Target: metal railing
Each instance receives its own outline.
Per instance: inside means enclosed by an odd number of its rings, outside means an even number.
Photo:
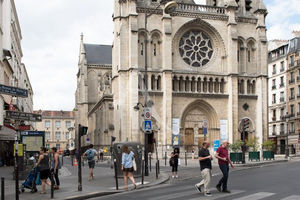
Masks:
[[[221,7],[210,6],[204,5],[187,4],[185,3],[178,3],[178,7],[177,10],[179,11],[196,12],[201,12],[212,13],[221,14],[225,14],[225,8]]]

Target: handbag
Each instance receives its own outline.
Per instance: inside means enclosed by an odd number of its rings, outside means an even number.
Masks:
[[[171,157],[169,160],[169,162],[170,166],[174,166],[175,163],[174,158],[175,157]]]
[[[133,170],[136,171],[137,169],[135,158],[133,156],[132,161]]]

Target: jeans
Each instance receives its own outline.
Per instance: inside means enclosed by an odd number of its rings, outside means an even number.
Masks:
[[[58,175],[59,172],[58,171],[60,170],[56,169],[56,173],[54,173],[54,169],[51,169],[51,173],[53,173],[53,176],[51,176],[51,182],[55,185],[60,186],[60,181]]]
[[[229,165],[227,164],[220,164],[219,166],[221,171],[222,171],[223,176],[220,180],[217,186],[220,187],[222,186],[223,190],[227,190],[227,184],[229,172]]]
[[[203,179],[201,179],[203,180],[199,183],[195,185],[199,188],[203,185],[204,185],[204,192],[208,193],[210,192],[209,190],[211,179],[212,174],[211,173],[211,169],[207,168],[206,168],[202,170],[201,173]]]

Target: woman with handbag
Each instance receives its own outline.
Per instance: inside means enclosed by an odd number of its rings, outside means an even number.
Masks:
[[[178,177],[178,172],[179,156],[179,149],[177,148],[176,147],[172,153],[171,152],[171,157],[170,164],[172,167],[172,178],[176,177],[177,179]]]
[[[133,171],[137,169],[134,169],[134,154],[133,152],[129,150],[128,146],[124,145],[122,147],[122,169],[124,178],[125,190],[128,190],[128,177],[133,184],[134,185],[134,189],[136,189],[136,185],[135,181],[133,177]]]

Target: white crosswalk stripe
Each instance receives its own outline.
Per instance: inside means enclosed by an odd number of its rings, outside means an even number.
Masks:
[[[300,199],[300,195],[291,195],[291,196],[281,199],[282,200],[299,200]]]
[[[238,198],[232,199],[235,200],[259,200],[264,198],[269,197],[273,195],[275,195],[275,193],[264,192],[260,192],[258,193],[257,193],[250,195]]]
[[[240,194],[246,191],[240,190],[231,190],[231,193],[225,193],[217,192],[217,190],[211,190],[212,195],[211,197],[207,197],[202,194],[198,194],[201,196],[201,200],[213,200],[229,197],[235,195]],[[188,199],[191,200],[199,200],[199,197],[195,198]]]
[[[199,195],[193,190],[188,190],[190,191],[182,192],[181,192],[169,194],[164,195],[151,198],[147,199],[150,200],[169,200],[177,198],[187,197],[191,195]]]

